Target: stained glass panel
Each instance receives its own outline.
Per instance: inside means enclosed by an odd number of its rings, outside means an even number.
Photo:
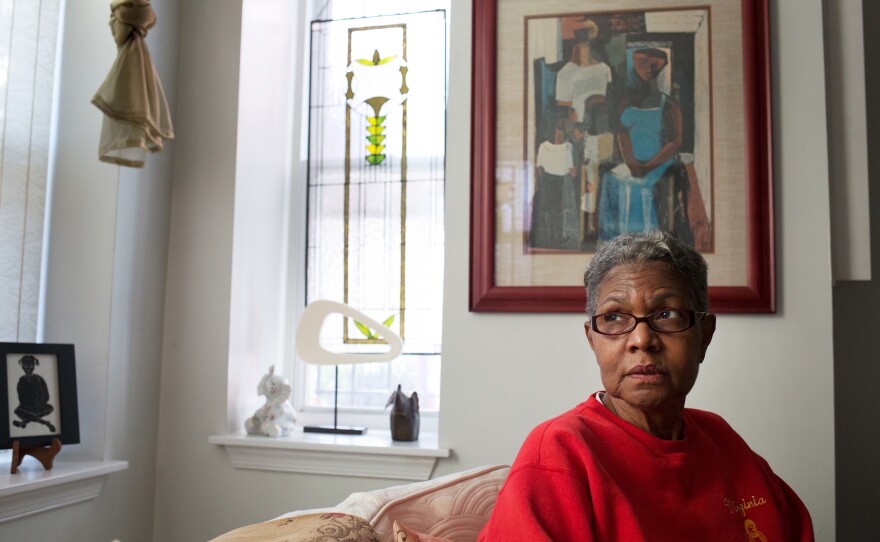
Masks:
[[[328,299],[345,302],[379,321],[384,321],[404,339],[404,355],[390,364],[351,366],[340,371],[340,404],[382,407],[391,389],[406,379],[420,393],[423,408],[436,408],[440,380],[429,376],[439,369],[442,294],[446,44],[445,11],[432,11],[413,14],[313,22],[310,90],[307,277],[307,300]],[[366,352],[388,348],[348,318],[324,326],[322,344],[337,351]],[[307,404],[332,404],[332,368],[310,367]]]

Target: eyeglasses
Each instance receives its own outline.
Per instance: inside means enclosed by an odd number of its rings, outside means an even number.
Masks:
[[[629,313],[613,312],[590,316],[590,325],[593,330],[603,335],[621,335],[629,333],[641,322],[645,322],[653,330],[666,333],[672,333],[686,330],[694,326],[698,320],[702,319],[708,313],[689,310],[666,308],[654,312],[642,317],[637,317]]]

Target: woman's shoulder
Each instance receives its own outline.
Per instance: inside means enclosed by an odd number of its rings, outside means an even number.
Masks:
[[[591,440],[589,401],[585,401],[568,411],[541,423],[531,430],[522,445],[513,466],[513,471],[525,468],[533,468],[568,471],[581,461],[576,457],[583,454],[589,448],[583,444]]]
[[[561,143],[555,143],[548,140],[544,140],[539,146],[539,151],[543,150],[544,151],[550,153],[569,151],[572,149],[572,145],[570,141],[565,141]]]
[[[719,446],[729,450],[738,449],[742,451],[748,450],[753,453],[749,446],[738,432],[721,416],[713,412],[699,409],[685,408],[685,432],[687,436],[690,427],[690,435],[699,432],[703,440],[711,440]]]
[[[570,437],[583,438],[584,433],[589,433],[595,417],[594,409],[591,403],[595,402],[595,398],[591,397],[586,401],[582,402],[571,409],[541,423],[531,430],[526,440],[526,444],[544,447],[565,446],[565,439]]]
[[[599,72],[611,74],[611,70],[610,66],[604,61],[592,61],[594,62],[584,65],[579,65],[578,67],[581,71],[586,72]]]
[[[728,431],[735,432],[728,422],[720,415],[710,411],[693,408],[684,408],[686,422],[697,423],[704,429],[716,431]]]
[[[681,109],[680,103],[672,96],[666,93],[661,93],[665,111],[672,111]]]

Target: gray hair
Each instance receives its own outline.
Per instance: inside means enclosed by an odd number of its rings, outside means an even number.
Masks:
[[[587,292],[587,314],[595,316],[597,308],[597,293],[601,284],[611,270],[621,265],[642,264],[658,261],[668,263],[672,268],[680,273],[688,287],[690,296],[694,304],[694,311],[708,311],[708,288],[707,279],[708,267],[704,258],[695,250],[670,233],[657,229],[648,231],[623,234],[601,245],[599,249],[590,262],[584,274],[584,282]]]

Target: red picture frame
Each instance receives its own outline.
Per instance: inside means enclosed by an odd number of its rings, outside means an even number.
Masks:
[[[584,288],[579,285],[499,285],[496,280],[496,77],[496,57],[498,50],[498,0],[473,1],[471,189],[470,310],[480,312],[584,312],[586,302]],[[745,248],[747,255],[745,285],[709,285],[710,310],[717,313],[771,313],[776,311],[774,238],[771,104],[768,5],[767,0],[729,0],[741,4],[742,42],[742,74],[744,146],[742,173],[745,178],[746,225]],[[583,3],[571,1],[573,11],[584,10]]]

